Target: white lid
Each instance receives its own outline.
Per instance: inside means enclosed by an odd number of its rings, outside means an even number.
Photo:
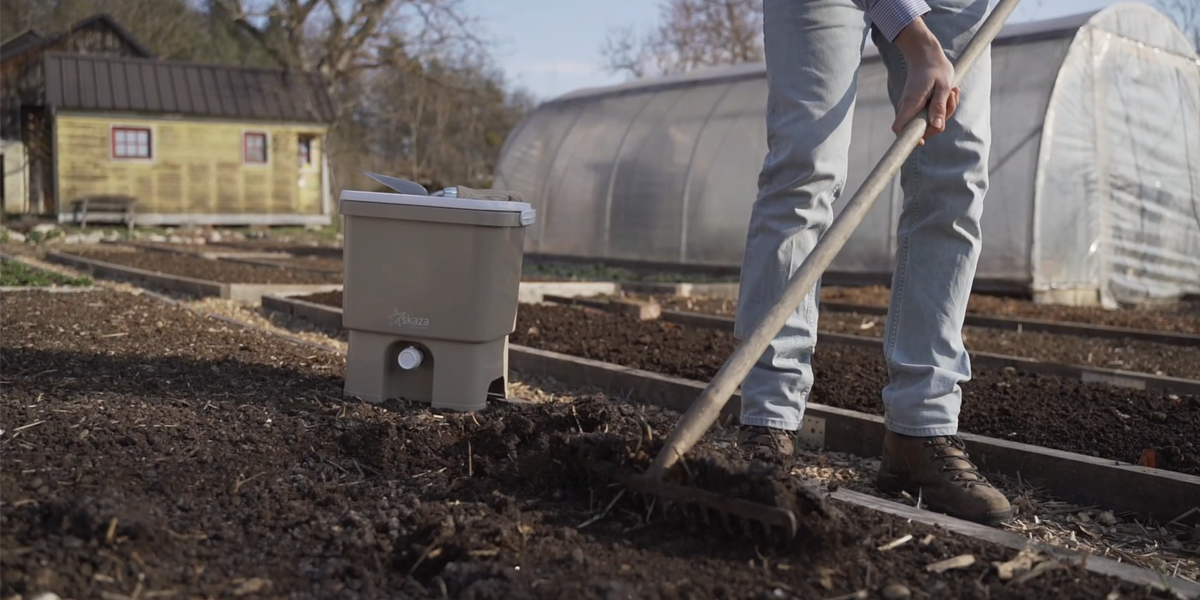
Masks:
[[[410,370],[419,366],[423,360],[423,354],[415,347],[410,346],[402,350],[398,356],[398,363],[401,368],[406,370]]]
[[[534,223],[536,213],[530,204],[525,202],[497,200],[467,199],[436,196],[427,196],[393,193],[344,190],[339,197],[343,200],[398,205],[428,207],[450,209],[490,211],[495,212],[520,212],[522,226]]]

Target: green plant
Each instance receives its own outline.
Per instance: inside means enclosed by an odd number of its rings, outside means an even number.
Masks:
[[[92,280],[87,277],[74,278],[51,272],[33,268],[23,263],[3,259],[0,263],[0,286],[28,286],[37,287],[60,286],[87,286],[92,285]]]

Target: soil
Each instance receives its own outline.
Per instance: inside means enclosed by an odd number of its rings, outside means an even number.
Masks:
[[[325,284],[341,282],[341,273],[324,273],[313,271],[281,268],[207,259],[156,251],[75,251],[69,253],[86,258],[163,273],[223,283],[302,284]]]
[[[64,597],[490,598],[755,598],[830,597],[862,591],[865,599],[902,584],[918,597],[1033,598],[1164,597],[1065,565],[1022,584],[1000,581],[990,564],[1014,558],[1010,550],[832,501],[794,505],[805,513],[806,535],[792,547],[772,547],[685,523],[673,525],[574,469],[567,455],[604,432],[632,440],[648,425],[659,440],[677,418],[594,397],[568,404],[498,405],[477,414],[436,414],[420,405],[373,406],[340,400],[341,357],[225,325],[149,299],[115,292],[101,297],[28,293],[0,296],[5,394],[0,402],[6,467],[0,474],[1,593],[6,597],[52,591]],[[725,483],[763,500],[763,486],[784,493],[770,464],[736,472],[742,460],[705,445],[698,448],[697,485]],[[925,568],[929,563],[964,554],[974,555],[975,564],[936,575]],[[907,533],[914,540],[886,552],[876,548]]]
[[[1200,302],[1187,300],[1165,305],[1140,308],[1127,308],[1110,310],[1096,307],[1081,307],[1038,304],[1023,299],[972,293],[968,305],[968,312],[974,314],[1071,322],[1137,329],[1200,334]],[[890,299],[890,288],[878,286],[864,287],[822,287],[821,301],[878,306],[888,306]],[[655,298],[666,308],[732,316],[736,309],[736,300],[696,297],[660,297]]]
[[[293,299],[329,306],[341,309],[343,306],[342,302],[343,298],[342,291],[338,290],[337,291],[323,292],[301,296],[295,296]]]
[[[965,327],[963,331],[964,342],[969,351],[994,353],[1033,359],[1045,362],[1082,365],[1193,379],[1200,379],[1200,347],[1189,347],[1136,340],[1099,338],[1061,334],[1010,331],[983,327]],[[886,316],[852,313],[838,313],[826,311],[820,313],[818,323],[819,331],[883,338]]]
[[[1133,340],[1121,340],[1029,332],[1018,332],[968,326],[964,331],[965,344],[970,351],[987,352],[1034,359],[1046,362],[1083,365],[1193,379],[1200,378],[1200,347],[1186,347]],[[818,321],[819,331],[877,337],[883,337],[885,320],[884,316],[822,311]],[[693,298],[670,297],[671,301],[663,303],[676,309],[700,312],[711,304],[692,302]],[[342,299],[341,292],[329,292],[299,298],[308,301],[341,308]],[[707,299],[714,306],[721,301]],[[717,310],[707,314],[723,314]]]
[[[343,262],[341,258],[328,258],[317,256],[302,256],[304,257],[260,259],[266,262],[275,263],[287,267],[297,267],[305,269],[328,272],[339,273],[343,273]]]
[[[1155,449],[1158,467],[1200,475],[1200,397],[1167,395],[1054,377],[975,369],[972,380],[963,385],[962,429],[972,433],[1133,463],[1137,462],[1145,449]],[[726,332],[655,321],[640,321],[599,311],[549,305],[521,305],[511,343],[702,381],[711,379],[736,346],[736,340]],[[879,393],[888,381],[886,366],[877,349],[820,343],[813,359],[815,382],[811,398],[818,403],[875,414],[884,412]]]
[[[291,254],[295,256],[318,256],[328,258],[341,258],[343,249],[331,243],[327,244],[292,242],[273,239],[263,239],[261,240],[224,240],[217,242],[210,242],[205,246],[214,251],[241,251],[264,252],[279,252]]]

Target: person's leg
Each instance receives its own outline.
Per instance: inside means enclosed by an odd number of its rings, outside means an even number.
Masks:
[[[780,295],[791,277],[832,221],[832,205],[845,183],[858,69],[867,31],[866,16],[851,0],[764,0],[764,37],[768,85],[767,123],[768,149],[758,181],[759,189],[750,220],[740,282],[735,334],[741,339],[749,334]],[[800,426],[805,402],[813,383],[810,360],[815,345],[817,320],[816,293],[811,293],[790,319],[742,383],[742,424],[792,432]],[[743,440],[751,442],[761,434],[753,431]]]
[[[987,165],[991,138],[990,122],[991,58],[986,52],[963,79],[957,111],[947,120],[945,129],[916,149],[905,164],[900,178],[905,197],[898,227],[898,242],[884,346],[890,381],[882,392],[888,432],[879,483],[886,488],[920,488],[933,507],[973,520],[997,521],[1012,514],[1008,502],[973,469],[956,437],[962,394],[959,384],[970,379],[970,364],[961,333],[981,243],[980,219],[988,183]],[[925,15],[926,25],[941,42],[950,60],[955,62],[986,16],[988,0],[928,0],[933,11]],[[876,34],[875,39],[889,72],[889,92],[894,104],[898,104],[905,83],[906,63],[898,48]]]

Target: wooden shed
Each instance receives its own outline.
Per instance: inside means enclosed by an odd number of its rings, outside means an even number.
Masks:
[[[79,23],[54,38],[27,31],[5,42],[2,49],[4,149],[21,144],[23,194],[4,193],[3,212],[54,215],[62,222],[73,219],[73,208],[86,198],[133,198],[138,225],[275,225],[328,224],[332,217],[329,162],[325,154],[327,130],[334,119],[334,106],[319,75],[278,69],[246,68],[157,60],[111,18],[101,15]],[[5,156],[5,174],[19,172]]]

